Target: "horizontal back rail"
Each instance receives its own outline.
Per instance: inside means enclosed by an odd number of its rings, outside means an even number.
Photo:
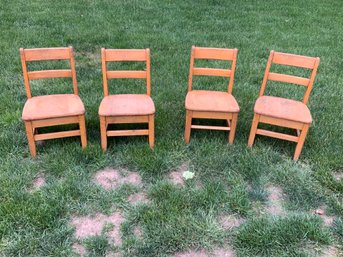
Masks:
[[[317,58],[313,57],[302,56],[298,55],[275,52],[274,53],[272,61],[272,62],[276,64],[292,66],[310,69],[313,69],[315,65]]]
[[[197,59],[204,59],[223,60],[233,60],[235,51],[237,49],[227,49],[213,48],[195,47],[194,50],[194,58]]]
[[[108,62],[114,62],[119,61],[117,62],[124,61],[145,61],[147,60],[147,56],[146,51],[145,49],[126,49],[128,50],[122,49],[105,49],[105,61]]]
[[[71,48],[66,47],[62,47],[60,48],[42,48],[28,49],[24,49],[25,60],[28,61],[37,61],[56,60],[67,60],[71,58],[70,49]]]
[[[230,77],[231,75],[231,70],[226,69],[208,68],[193,68],[193,75],[202,76],[215,76],[226,77]]]
[[[119,71],[107,71],[106,73],[107,79],[112,79],[117,78],[115,79],[124,78],[130,78],[145,79],[147,76],[147,72],[145,71],[127,70],[123,70]]]
[[[72,71],[70,70],[64,69],[62,70],[48,70],[32,71],[28,72],[28,76],[29,80],[33,80],[49,78],[59,78],[68,77],[72,77]]]
[[[308,86],[311,79],[295,76],[283,74],[275,73],[270,72],[268,75],[268,80],[274,81],[283,82],[294,84],[296,84],[304,86]]]

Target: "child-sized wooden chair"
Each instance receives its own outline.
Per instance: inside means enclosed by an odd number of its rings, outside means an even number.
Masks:
[[[300,154],[309,128],[312,122],[311,113],[306,105],[313,85],[320,59],[318,58],[282,53],[271,51],[267,64],[259,96],[255,104],[254,111],[254,116],[247,146],[252,147],[256,134],[292,141],[297,143],[294,155],[294,160],[298,160]],[[304,97],[302,102],[279,97],[269,96],[263,96],[266,86],[268,80],[300,85],[307,87],[305,93]],[[272,63],[303,68],[311,70],[310,78],[306,78],[278,73],[269,72]],[[273,125],[295,129],[297,136],[290,135],[258,128],[258,123],[265,123]]]
[[[148,135],[150,148],[154,148],[154,118],[155,108],[154,103],[150,95],[150,49],[107,49],[101,48],[102,65],[103,81],[104,97],[100,105],[99,109],[101,136],[101,145],[104,152],[107,148],[107,136],[127,136]],[[121,94],[109,95],[108,84],[108,79],[117,79],[120,78],[127,78],[146,79],[147,94]],[[107,62],[126,62],[128,61],[146,62],[146,70],[122,70],[112,71],[107,70]],[[108,124],[123,124],[126,123],[148,123],[148,129],[122,130],[107,130]]]
[[[25,104],[22,114],[22,118],[25,124],[30,151],[32,157],[36,157],[36,148],[35,141],[75,136],[81,136],[82,149],[86,147],[87,143],[85,123],[85,111],[83,103],[79,97],[78,92],[74,59],[72,47],[64,47],[62,48],[46,48],[26,49],[20,48],[23,74],[27,97],[28,99]],[[32,97],[31,93],[30,82],[32,80],[51,78],[61,78],[68,77],[72,79],[73,89],[74,94],[59,94],[39,96]],[[35,71],[27,71],[27,62],[40,61],[51,61],[53,60],[66,60],[70,62],[70,69],[43,70]],[[59,132],[38,134],[37,129],[43,127],[68,124],[79,123],[79,129]]]
[[[188,144],[190,140],[191,129],[204,129],[215,130],[230,131],[228,140],[231,145],[234,140],[237,121],[238,117],[239,109],[238,103],[232,95],[232,91],[238,50],[234,49],[212,48],[198,47],[193,46],[191,52],[189,77],[188,86],[188,91],[185,102],[186,113],[185,138],[185,142]],[[228,92],[201,90],[192,90],[193,76],[216,76],[229,78],[228,88]],[[196,59],[217,60],[232,61],[231,69],[205,68],[195,67],[194,63]],[[192,125],[192,118],[205,119],[222,119],[227,122],[228,126],[214,126]]]

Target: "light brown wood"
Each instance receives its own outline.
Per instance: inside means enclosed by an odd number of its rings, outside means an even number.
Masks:
[[[132,136],[147,135],[149,139],[149,144],[152,149],[154,146],[154,119],[155,107],[150,95],[150,49],[108,49],[102,48],[101,51],[102,65],[103,81],[104,97],[99,107],[101,142],[102,150],[107,151],[107,136]],[[117,78],[146,79],[147,95],[131,94],[118,94],[110,95],[108,87],[108,79],[119,79]],[[146,71],[128,70],[123,70],[117,71],[107,70],[107,62],[120,62],[122,61],[142,61],[146,62]],[[124,130],[108,130],[107,128],[109,124],[124,124],[126,123],[148,123],[148,129]]]
[[[24,107],[22,117],[25,123],[31,156],[35,158],[36,154],[35,140],[36,141],[75,136],[80,136],[82,147],[85,148],[87,144],[85,124],[84,106],[78,94],[74,59],[72,47],[64,47],[62,48],[50,48],[20,49],[24,81],[27,96],[27,100]],[[53,78],[61,78],[64,77],[71,77],[74,94],[54,95],[38,96],[32,97],[30,85],[30,80]],[[70,69],[27,71],[27,62],[38,61],[46,61],[49,60],[69,60],[70,64]],[[75,123],[79,124],[80,130],[73,130],[58,132],[39,134],[37,128],[44,127],[68,124],[73,124]]]
[[[190,67],[188,85],[188,93],[185,100],[186,116],[185,133],[184,135],[186,144],[188,144],[190,140],[191,129],[203,129],[229,131],[229,143],[232,144],[234,140],[235,133],[239,108],[238,104],[232,94],[232,92],[238,49],[209,48],[192,46],[190,62]],[[212,76],[225,77],[229,78],[228,87],[228,92],[201,90],[192,90],[193,76]],[[222,60],[232,62],[231,69],[212,68],[200,67],[194,67],[195,59]],[[212,126],[192,125],[192,118],[209,119],[222,119],[226,120],[228,125],[227,127],[217,126]]]
[[[35,144],[34,133],[33,134],[34,128],[32,126],[31,121],[24,121],[26,129],[26,133],[28,141],[30,153],[33,158],[36,157],[36,148]]]
[[[252,147],[256,134],[294,142],[297,143],[293,159],[298,160],[309,128],[312,121],[312,117],[309,110],[306,105],[312,88],[320,59],[318,58],[281,53],[271,51],[268,60],[259,96],[255,104],[254,111],[254,117],[247,146]],[[264,96],[266,85],[268,80],[276,81],[306,86],[307,88],[302,102],[278,97],[268,96]],[[285,65],[308,69],[312,70],[310,78],[304,78],[285,74],[273,73],[270,70],[272,64]],[[289,128],[296,129],[297,135],[295,136],[263,129],[258,129],[259,122]]]

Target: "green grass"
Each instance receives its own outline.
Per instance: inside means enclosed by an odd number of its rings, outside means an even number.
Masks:
[[[343,206],[342,200],[343,182],[335,179],[332,174],[343,171],[343,121],[342,109],[343,83],[342,76],[343,10],[341,0],[277,1],[219,1],[215,0],[185,1],[159,1],[155,0],[127,1],[2,1],[0,13],[0,53],[0,256],[72,256],[72,244],[76,241],[73,228],[68,224],[72,215],[91,215],[97,212],[110,213],[118,209],[123,211],[126,221],[122,226],[123,244],[120,250],[127,256],[163,256],[190,249],[211,249],[229,244],[234,248],[238,256],[312,256],[305,245],[312,244],[322,248],[328,245],[341,246]],[[83,152],[77,137],[48,141],[37,147],[38,155],[34,161],[30,157],[21,112],[26,99],[18,48],[65,46],[74,46],[79,91],[86,108],[88,147]],[[258,94],[270,49],[283,52],[320,57],[321,61],[309,104],[314,120],[298,163],[291,160],[295,144],[258,136],[252,150],[246,147],[254,102]],[[109,150],[104,154],[101,150],[97,110],[103,94],[100,55],[100,47],[115,48],[151,48],[152,97],[156,106],[156,148],[151,152],[145,137],[119,138],[109,140]],[[239,52],[233,93],[241,107],[234,146],[228,145],[225,132],[195,131],[188,146],[183,143],[183,134],[185,114],[184,101],[187,89],[190,49],[193,44],[200,46],[238,48]],[[96,171],[106,166],[123,167],[139,172],[143,179],[143,187],[151,201],[148,205],[130,206],[126,199],[129,194],[141,189],[127,186],[108,192],[95,185],[91,180]],[[285,218],[275,218],[257,210],[265,206],[268,195],[265,187],[270,184],[280,186],[285,194],[285,206],[289,212]],[[196,177],[183,188],[176,187],[166,181],[169,172],[186,161]],[[72,91],[72,86],[67,79],[32,83],[33,95]],[[89,256],[101,256],[112,247],[102,235],[83,241]],[[223,212],[243,216],[248,221],[239,228],[229,231],[222,229],[216,220]],[[300,99],[304,91],[299,86],[270,85],[265,93]],[[337,217],[331,229],[324,228],[318,218],[309,215],[309,211],[326,204],[329,214]],[[120,81],[110,83],[112,92],[144,92],[143,83]],[[221,79],[195,79],[195,88],[225,89],[226,82]],[[35,177],[44,172],[47,183],[43,189],[32,194],[28,192]],[[136,239],[132,234],[132,227],[138,223],[143,229],[143,239]]]

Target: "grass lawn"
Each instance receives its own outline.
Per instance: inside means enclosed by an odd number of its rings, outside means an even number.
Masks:
[[[98,1],[13,1],[1,0],[0,16],[0,87],[0,256],[115,256],[120,253],[125,256],[235,256],[288,256],[338,256],[342,254],[343,226],[343,157],[343,103],[343,51],[343,9],[341,0],[313,0],[223,1],[215,0],[183,1],[134,0]],[[74,46],[80,97],[85,103],[88,143],[87,149],[82,151],[79,138],[51,140],[38,145],[36,160],[30,158],[21,112],[26,99],[18,48],[65,46]],[[321,61],[309,103],[314,120],[298,162],[291,161],[296,144],[258,136],[252,149],[246,147],[253,114],[252,110],[260,88],[270,49],[282,52],[321,57]],[[110,139],[108,152],[101,153],[98,108],[103,95],[100,56],[100,47],[113,48],[151,48],[152,96],[156,106],[155,150],[151,152],[146,137],[128,137]],[[234,145],[228,145],[226,132],[192,131],[190,145],[184,145],[183,136],[185,115],[184,104],[187,87],[190,51],[193,44],[200,46],[239,48],[233,93],[241,108]],[[33,95],[72,92],[70,80],[37,81],[32,84]],[[300,99],[304,92],[303,88],[289,85],[269,84],[266,93]],[[110,85],[111,92],[144,92],[144,82],[113,81]],[[227,81],[220,79],[196,78],[194,88],[225,89]],[[102,188],[96,181],[103,175],[115,176],[119,174],[132,183],[120,183],[115,187]],[[195,177],[185,183],[179,175],[186,170],[194,171]],[[97,231],[79,231],[89,221]]]

